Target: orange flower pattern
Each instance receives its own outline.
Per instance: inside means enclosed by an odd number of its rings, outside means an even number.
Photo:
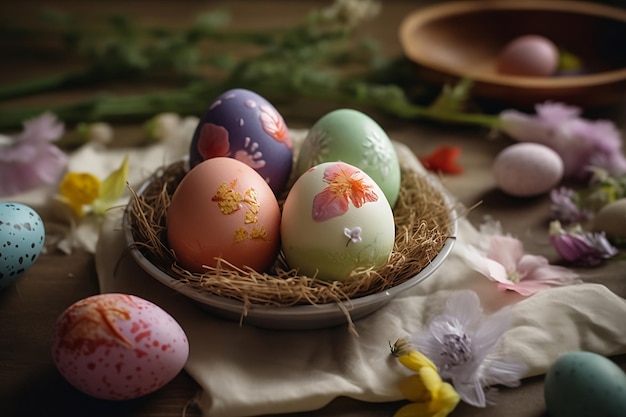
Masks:
[[[120,332],[115,323],[116,320],[128,321],[131,317],[128,309],[123,305],[135,306],[131,297],[123,296],[117,299],[89,299],[78,302],[71,307],[61,324],[62,346],[74,351],[79,351],[85,354],[92,354],[99,346],[122,345],[133,349],[135,345]]]
[[[269,106],[261,105],[260,108],[260,118],[261,124],[266,133],[278,141],[285,144],[291,150],[292,145],[288,130],[283,119],[278,112]]]
[[[373,189],[373,184],[368,184],[364,173],[360,170],[346,163],[339,162],[328,165],[325,169],[323,177],[324,181],[330,184],[314,197],[312,208],[312,216],[315,221],[321,222],[344,214],[348,211],[350,202],[357,208],[362,207],[365,203],[377,201],[379,197]]]

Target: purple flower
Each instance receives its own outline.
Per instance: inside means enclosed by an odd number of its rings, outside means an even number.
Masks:
[[[52,113],[46,113],[38,117],[24,122],[24,130],[19,134],[13,137],[0,135],[0,183],[0,196],[6,196],[29,190],[40,185],[57,183],[66,167],[67,157],[59,148],[49,143],[63,136],[64,126]]]
[[[550,241],[561,257],[567,261],[577,265],[586,267],[595,266],[612,257],[619,252],[608,240],[604,232],[586,232],[578,225],[568,230],[563,229],[560,222],[557,220],[550,223]]]
[[[358,227],[358,226],[351,229],[349,228],[344,228],[344,235],[349,239],[347,242],[346,247],[350,242],[354,243],[358,243],[362,242],[362,237],[361,235],[362,231],[361,227]]]
[[[590,174],[589,169],[594,166],[605,169],[612,175],[618,175],[626,173],[626,160],[621,150],[621,141],[620,132],[612,122],[604,120],[592,121],[580,117],[580,109],[560,103],[547,103],[536,105],[536,115],[528,115],[515,110],[505,110],[500,114],[501,126],[502,130],[517,141],[541,143],[555,150],[563,159],[566,177],[588,178]]]
[[[495,348],[500,337],[510,328],[513,318],[512,311],[506,307],[489,316],[484,315],[477,294],[472,291],[466,290],[449,297],[442,314],[433,318],[426,329],[412,336],[412,344],[435,364],[442,378],[450,380],[463,401],[475,406],[482,407],[493,400],[489,398],[495,390],[491,387],[498,384],[513,387],[518,386],[527,369],[522,362],[507,360],[496,353]]]
[[[578,194],[572,189],[564,187],[557,188],[559,189],[554,189],[550,192],[551,204],[551,218],[567,224],[577,223],[591,218],[593,214],[590,210],[580,208],[578,204]]]

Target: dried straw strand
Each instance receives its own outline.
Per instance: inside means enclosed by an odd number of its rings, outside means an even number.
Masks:
[[[129,221],[136,245],[149,260],[172,277],[200,292],[242,301],[246,309],[253,305],[284,307],[344,302],[360,297],[381,292],[398,285],[419,273],[441,250],[450,234],[452,220],[449,206],[440,189],[432,184],[429,178],[412,171],[403,169],[401,189],[394,213],[396,228],[396,237],[393,251],[387,264],[376,270],[369,269],[352,271],[351,279],[343,282],[329,282],[302,275],[287,266],[283,257],[279,255],[271,271],[264,274],[248,268],[236,268],[223,259],[214,267],[206,267],[206,272],[201,274],[189,272],[176,263],[175,255],[167,245],[165,220],[172,194],[186,172],[185,163],[179,162],[157,171],[139,194],[131,189],[131,203],[129,207]]]

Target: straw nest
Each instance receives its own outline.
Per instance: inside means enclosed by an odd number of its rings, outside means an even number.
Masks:
[[[350,280],[329,282],[298,274],[297,270],[288,267],[282,254],[278,256],[271,270],[263,273],[248,269],[238,269],[222,260],[214,267],[201,274],[189,272],[177,264],[173,253],[168,246],[166,234],[166,215],[173,192],[186,173],[186,165],[182,162],[177,162],[156,172],[139,195],[131,189],[132,198],[127,213],[127,221],[134,238],[134,244],[150,262],[174,278],[200,292],[241,301],[246,312],[251,305],[285,307],[339,302],[381,292],[404,282],[418,274],[440,251],[450,235],[452,223],[451,210],[440,189],[433,185],[429,178],[412,170],[402,169],[401,189],[394,213],[396,228],[395,244],[388,263],[376,270],[366,269],[353,271]]]

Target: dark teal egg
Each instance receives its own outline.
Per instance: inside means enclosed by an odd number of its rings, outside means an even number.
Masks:
[[[547,409],[550,417],[626,417],[626,373],[611,360],[601,355],[589,352],[578,351],[565,353],[555,361],[546,374],[544,382],[544,392]]]

